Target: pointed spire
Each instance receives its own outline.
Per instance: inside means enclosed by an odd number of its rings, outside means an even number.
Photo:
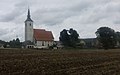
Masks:
[[[30,11],[28,7],[28,13],[27,18],[30,18]]]
[[[26,21],[24,22],[28,21],[32,21],[33,22],[31,18],[29,17],[31,17],[30,14],[30,9],[28,7],[28,12]]]

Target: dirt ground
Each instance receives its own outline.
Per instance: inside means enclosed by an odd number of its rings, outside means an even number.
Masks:
[[[0,49],[0,75],[120,75],[120,50],[32,50],[14,49]]]

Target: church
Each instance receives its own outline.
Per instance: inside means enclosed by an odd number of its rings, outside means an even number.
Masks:
[[[26,48],[48,48],[54,44],[54,39],[53,35],[51,31],[47,31],[44,29],[34,29],[33,26],[34,28],[33,24],[33,20],[31,19],[30,10],[28,9],[27,19],[25,21],[25,42],[30,42],[32,43],[28,43],[26,44]]]

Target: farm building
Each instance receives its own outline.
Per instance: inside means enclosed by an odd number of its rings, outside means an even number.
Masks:
[[[79,39],[81,40],[80,43],[82,44],[82,48],[102,48],[102,47],[101,43],[96,39],[98,38],[85,38],[83,39]],[[118,48],[120,48],[120,41],[117,40],[116,43],[115,47]]]
[[[83,40],[82,38],[80,43],[82,44],[83,48],[95,48],[97,45],[97,39],[95,38],[84,38]]]

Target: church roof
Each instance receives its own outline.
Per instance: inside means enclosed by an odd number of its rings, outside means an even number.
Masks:
[[[32,18],[31,20],[30,10],[28,8],[28,12],[27,19],[26,18],[25,23],[26,21],[30,21],[33,22]]]
[[[34,29],[34,36],[35,40],[40,41],[53,41],[54,38],[53,35],[51,31],[47,31],[44,29]]]

